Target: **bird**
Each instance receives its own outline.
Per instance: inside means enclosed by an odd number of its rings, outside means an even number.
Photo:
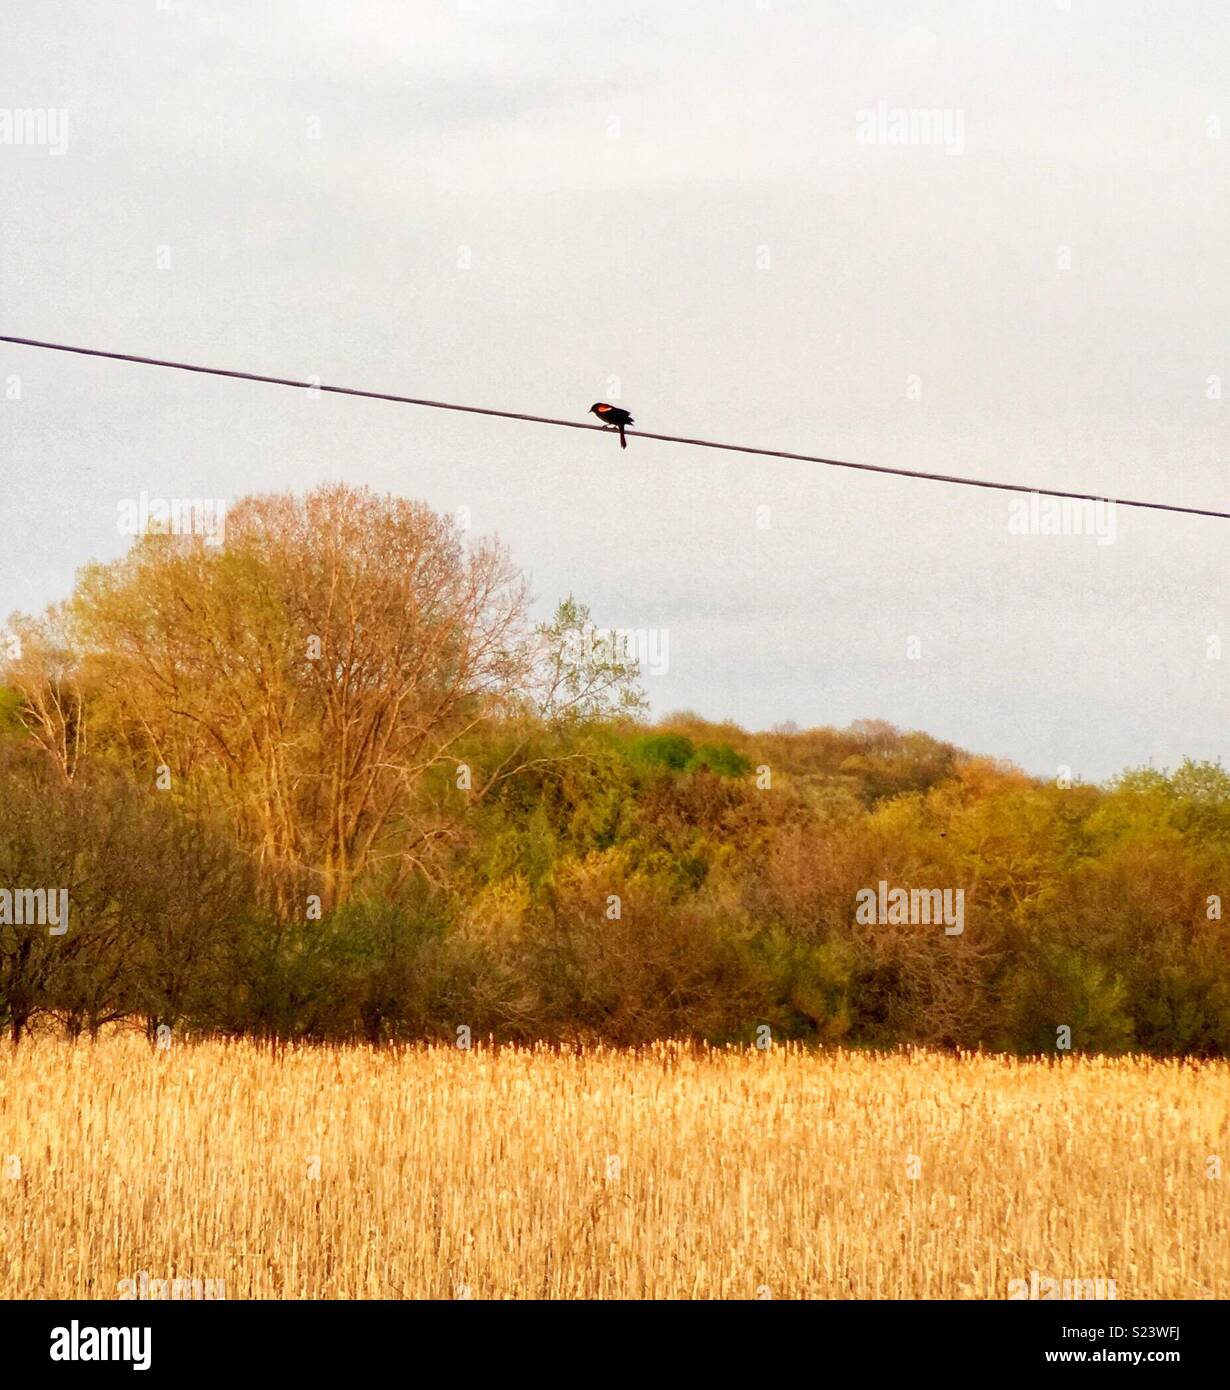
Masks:
[[[633,417],[624,409],[602,402],[598,402],[591,406],[589,413],[594,414],[605,426],[618,428],[620,434],[621,448],[627,447],[624,431],[626,426],[631,426],[634,422]]]

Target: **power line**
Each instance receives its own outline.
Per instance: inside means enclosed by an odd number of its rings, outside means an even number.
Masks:
[[[0,342],[41,349],[235,379],[409,405],[530,422],[575,429],[606,431],[602,425],[517,412],[493,409],[293,379],[17,337],[0,335]],[[672,443],[958,485],[1095,502],[1230,520],[1229,512],[987,480],[979,478],[892,467],[702,439],[628,430],[633,437]]]

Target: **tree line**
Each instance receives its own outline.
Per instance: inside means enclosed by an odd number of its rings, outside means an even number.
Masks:
[[[577,639],[593,628],[583,603],[569,597],[546,625],[529,622],[526,582],[500,545],[470,538],[422,504],[341,486],[245,500],[229,512],[224,545],[191,536],[143,535],[119,561],[85,567],[68,599],[37,617],[12,616],[0,697],[0,889],[67,889],[72,913],[63,935],[0,908],[0,1024],[13,1040],[46,1025],[82,1035],[112,1024],[289,1040],[474,1038],[635,1043],[666,1036],[751,1042],[780,1036],[878,1047],[904,1043],[1031,1052],[1140,1049],[1161,1054],[1224,1055],[1230,1044],[1230,943],[1220,907],[1230,878],[1230,778],[1218,764],[1128,772],[1105,787],[1054,785],[921,734],[866,720],[847,729],[750,731],[683,713],[647,725],[635,663],[615,645]],[[928,922],[869,919],[857,906],[891,889],[961,893],[960,934]]]

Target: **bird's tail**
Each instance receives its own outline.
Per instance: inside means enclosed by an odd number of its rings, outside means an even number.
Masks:
[[[619,428],[621,443],[621,449],[626,449],[627,445],[624,430],[624,426],[621,424]]]

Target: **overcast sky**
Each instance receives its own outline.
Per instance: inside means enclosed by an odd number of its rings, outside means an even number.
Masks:
[[[645,3],[396,3],[5,0],[0,65],[0,332],[580,420],[599,398],[625,405],[644,429],[921,469],[1230,510],[1230,334],[1230,8],[1221,3],[1070,0]],[[541,612],[572,591],[604,626],[667,631],[670,669],[645,680],[655,715],[684,707],[758,728],[883,718],[1049,774],[1105,779],[1127,765],[1226,755],[1230,688],[1230,521],[1118,509],[1113,540],[1010,530],[1012,495],[792,463],[596,434],[290,391],[0,345],[0,619],[67,595],[79,564],[123,553],[116,507],[136,496],[226,498],[341,479],[469,510],[476,533],[497,533],[529,576]],[[47,142],[31,144],[21,111],[49,112]]]

